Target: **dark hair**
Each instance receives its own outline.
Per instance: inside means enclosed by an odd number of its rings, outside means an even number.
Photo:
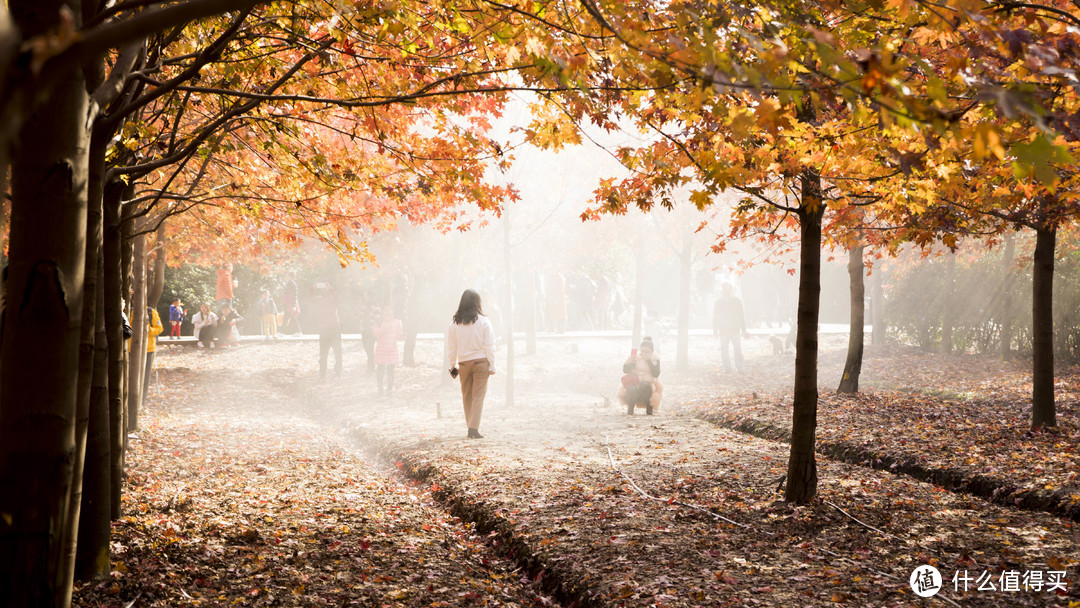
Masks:
[[[458,308],[453,317],[454,324],[466,325],[471,324],[476,321],[479,315],[483,314],[480,295],[475,291],[471,289],[466,289],[462,294]]]
[[[640,348],[644,348],[647,346],[651,350],[655,351],[655,347],[651,337],[644,337],[639,347]]]

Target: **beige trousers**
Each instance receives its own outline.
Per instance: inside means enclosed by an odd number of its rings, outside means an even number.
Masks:
[[[490,373],[490,365],[487,358],[459,362],[458,366],[463,400],[464,411],[467,424],[470,429],[479,429],[484,399],[486,395],[488,380]]]

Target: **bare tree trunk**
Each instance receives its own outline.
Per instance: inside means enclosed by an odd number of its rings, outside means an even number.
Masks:
[[[90,397],[89,416],[80,521],[77,538],[78,543],[74,574],[78,580],[89,581],[107,577],[110,571],[110,544],[112,503],[110,410],[108,396],[108,379],[109,361],[105,314],[97,314],[96,319],[95,343],[92,385]],[[98,310],[105,311],[104,268],[104,256],[99,256],[97,272],[99,281],[96,297]]]
[[[64,537],[67,544],[59,588],[68,596],[64,604],[69,604],[74,577],[78,536],[77,531],[80,525],[87,435],[89,425],[91,390],[95,352],[96,330],[96,319],[101,313],[97,305],[96,295],[101,288],[97,270],[101,253],[103,224],[101,190],[107,141],[92,134],[88,159],[87,218],[84,292],[77,382],[76,421],[76,445],[71,497]]]
[[[537,302],[536,279],[534,273],[530,271],[527,276],[528,284],[526,292],[528,299],[527,303],[526,350],[527,355],[535,355],[537,342]]]
[[[514,363],[515,359],[513,325],[513,288],[512,255],[510,240],[510,225],[509,216],[505,211],[503,216],[504,248],[504,257],[506,280],[506,305],[503,320],[506,326],[507,344],[507,355],[505,401],[506,407],[512,407],[514,403]]]
[[[859,380],[863,358],[865,317],[864,310],[865,293],[864,274],[865,268],[863,260],[864,247],[860,245],[849,250],[850,309],[849,338],[846,362],[841,381],[837,393],[856,394],[859,389]]]
[[[1033,265],[1033,309],[1032,316],[1033,338],[1033,391],[1032,428],[1056,426],[1056,409],[1054,389],[1054,380],[1055,372],[1053,334],[1053,290],[1054,260],[1056,245],[1056,229],[1036,228],[1036,243]]]
[[[632,344],[635,348],[642,341],[642,336],[644,317],[644,292],[646,251],[645,250],[645,232],[639,229],[638,241],[636,251],[636,266],[634,304],[634,317],[632,335]]]
[[[124,389],[123,374],[126,350],[123,336],[122,319],[124,308],[123,249],[121,223],[121,202],[125,188],[119,181],[105,185],[103,203],[105,222],[103,240],[105,319],[108,344],[108,368],[107,375],[110,439],[110,517],[117,520],[120,516],[120,496],[122,485],[124,454],[124,443],[126,435],[124,419]]]
[[[796,342],[796,358],[791,441],[785,496],[785,501],[800,504],[808,503],[816,494],[817,480],[815,447],[817,402],[817,360],[820,299],[820,269],[822,220],[824,208],[821,192],[820,175],[810,170],[804,170],[802,177],[802,201],[798,214],[800,221],[800,276]]]
[[[1003,260],[1001,294],[1000,347],[1001,359],[1006,362],[1011,356],[1012,328],[1012,308],[1011,295],[1014,276],[1012,269],[1015,253],[1015,236],[1012,232],[1005,235],[1005,246]]]
[[[954,294],[955,290],[955,266],[956,256],[954,252],[950,252],[947,256],[946,267],[946,276],[943,296],[942,333],[942,337],[941,348],[942,354],[951,354],[953,347],[953,333],[955,302]]]
[[[64,532],[70,506],[75,456],[77,382],[82,318],[86,228],[88,131],[86,125],[89,108],[83,70],[77,64],[59,76],[49,95],[42,97],[18,133],[19,153],[11,156],[11,212],[7,298],[0,347],[0,491],[0,604],[8,608],[65,606],[66,593],[59,589],[65,551]],[[62,8],[73,11],[78,27],[79,3],[53,0],[10,0],[7,4],[24,37],[42,35],[55,25]]]
[[[147,298],[146,305],[152,308],[157,308],[164,288],[164,279],[166,264],[167,223],[164,219],[158,226],[155,235],[153,270],[147,282]]]
[[[138,413],[141,408],[143,369],[145,362],[148,328],[146,309],[146,261],[145,257],[146,235],[140,234],[134,238],[134,248],[132,267],[134,273],[132,282],[133,292],[132,312],[130,322],[133,329],[127,384],[127,431],[134,431],[138,429]]]
[[[872,343],[875,347],[884,345],[886,336],[886,325],[884,321],[884,300],[883,277],[884,271],[880,263],[876,265],[871,275],[872,285]]]
[[[692,231],[685,229],[682,247],[680,254],[680,282],[677,351],[676,358],[676,370],[680,372],[687,372],[689,368],[689,321],[690,317],[692,266],[693,259],[692,242]]]

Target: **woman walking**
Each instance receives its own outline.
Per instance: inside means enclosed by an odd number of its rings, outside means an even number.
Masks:
[[[462,293],[458,308],[448,329],[447,340],[451,377],[459,377],[462,391],[464,411],[468,429],[468,437],[474,439],[484,438],[478,432],[489,375],[495,374],[495,338],[492,324],[483,313],[479,294],[470,288]]]

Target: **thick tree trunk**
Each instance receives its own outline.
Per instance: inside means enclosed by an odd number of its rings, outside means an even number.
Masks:
[[[818,326],[820,303],[820,269],[822,218],[824,214],[824,203],[822,199],[820,176],[808,170],[802,174],[802,203],[799,210],[800,228],[800,277],[797,319],[796,354],[792,428],[785,501],[800,504],[809,502],[816,495],[817,479],[815,449],[817,403],[817,368]]]
[[[124,391],[123,374],[126,350],[122,327],[122,315],[124,310],[121,217],[121,200],[125,187],[118,182],[105,185],[103,201],[105,223],[103,236],[104,284],[105,302],[104,306],[108,351],[108,368],[107,375],[110,439],[110,516],[113,520],[120,518],[120,498],[123,472],[125,431],[124,414]]]
[[[676,370],[680,372],[687,372],[689,368],[689,331],[691,296],[691,287],[693,254],[692,247],[692,234],[688,228],[684,233],[682,248],[680,255],[680,285],[678,322],[677,335]]]
[[[50,94],[41,99],[17,136],[22,148],[11,159],[11,213],[7,294],[0,351],[0,515],[0,604],[8,608],[62,606],[67,595],[59,588],[65,545],[63,536],[69,506],[75,453],[76,399],[83,291],[86,228],[88,131],[86,127],[88,100],[82,67],[77,65],[60,76]],[[42,0],[12,0],[8,4],[16,23],[26,36],[39,36],[55,25],[62,6],[72,10],[78,27],[79,3]]]
[[[945,284],[943,292],[942,337],[941,348],[942,354],[951,354],[953,347],[953,334],[955,303],[955,262],[956,256],[954,252],[947,253]]]
[[[1012,310],[1011,295],[1014,278],[1012,267],[1015,254],[1015,236],[1012,232],[1005,236],[1005,245],[1003,259],[1001,294],[1000,347],[1001,360],[1006,361],[1011,357],[1012,327]]]
[[[884,345],[886,336],[886,325],[884,319],[884,299],[883,276],[884,272],[880,263],[876,265],[871,275],[872,293],[872,343],[875,347]]]
[[[1032,316],[1033,338],[1033,391],[1032,428],[1056,426],[1056,410],[1054,388],[1053,297],[1054,260],[1056,245],[1056,229],[1037,229],[1033,268],[1033,309]]]
[[[865,291],[863,254],[864,250],[863,246],[856,246],[849,251],[849,261],[848,268],[850,284],[850,307],[849,338],[847,356],[843,373],[837,392],[851,394],[857,393],[859,389],[859,379],[863,357],[865,316],[864,311]]]
[[[145,257],[146,235],[140,234],[134,238],[134,248],[132,262],[133,277],[132,281],[133,295],[132,312],[129,320],[133,329],[127,384],[127,407],[126,418],[128,431],[138,430],[138,414],[141,406],[143,371],[145,362],[148,328],[146,309],[146,261]]]
[[[96,318],[94,356],[85,462],[80,522],[78,530],[78,549],[75,562],[74,576],[79,580],[88,581],[107,577],[110,571],[110,539],[112,511],[111,446],[110,410],[108,396],[108,343],[105,314],[98,314]],[[99,256],[97,272],[99,280],[99,287],[96,291],[97,309],[105,311],[105,291],[100,287],[104,282],[104,256]]]
[[[511,408],[514,404],[514,365],[515,359],[513,325],[514,312],[513,307],[513,286],[512,255],[510,239],[511,228],[508,214],[504,213],[503,219],[504,243],[504,257],[506,280],[506,306],[503,321],[506,326],[507,346],[507,355],[505,395],[505,405]]]

